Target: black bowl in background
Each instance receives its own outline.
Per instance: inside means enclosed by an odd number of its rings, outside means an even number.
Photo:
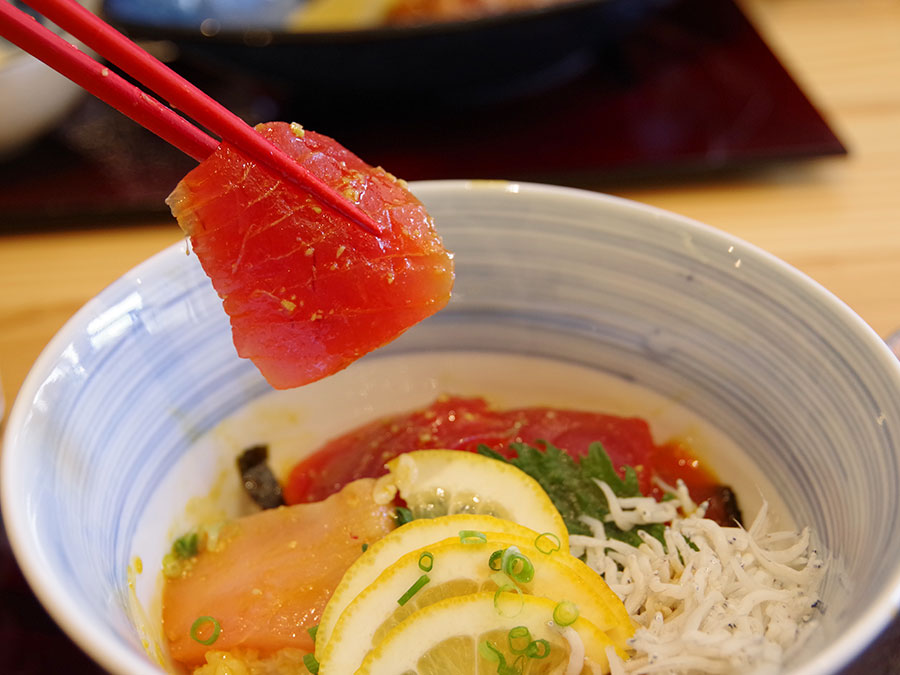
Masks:
[[[214,17],[193,17],[192,21],[152,21],[129,9],[137,0],[106,0],[104,10],[107,19],[136,39],[167,40],[177,45],[182,61],[237,70],[288,90],[296,97],[309,100],[322,96],[347,102],[390,99],[394,104],[418,106],[434,102],[465,105],[539,91],[578,75],[593,63],[599,49],[627,35],[643,18],[669,0],[574,0],[546,8],[514,12],[475,20],[359,30],[309,33],[289,32],[257,24],[238,29]],[[219,30],[209,30],[210,24],[226,26]]]

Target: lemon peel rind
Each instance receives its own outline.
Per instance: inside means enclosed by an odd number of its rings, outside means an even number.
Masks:
[[[559,537],[562,549],[568,550],[568,532],[562,517],[547,494],[536,480],[513,465],[470,452],[437,449],[416,451],[399,455],[385,464],[391,473],[377,480],[394,484],[405,501],[415,500],[416,495],[453,486],[464,486],[466,492],[476,495],[482,501],[502,504],[508,512],[503,517],[540,533],[549,532]]]

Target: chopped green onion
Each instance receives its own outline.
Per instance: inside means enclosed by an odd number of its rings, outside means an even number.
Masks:
[[[529,629],[525,626],[518,626],[511,629],[508,633],[508,642],[510,650],[513,654],[525,654],[528,646],[532,641],[532,637]]]
[[[502,557],[504,553],[505,549],[501,549],[493,552],[490,557],[488,563],[491,570],[496,571],[500,571],[502,568]]]
[[[530,658],[539,659],[545,658],[550,655],[551,647],[548,641],[544,639],[539,639],[531,642],[526,649],[525,655]]]
[[[568,626],[574,622],[578,617],[580,612],[577,606],[573,602],[567,601],[561,601],[555,606],[553,613],[553,622],[562,627]]]
[[[493,662],[498,662],[503,660],[503,655],[497,648],[485,640],[480,643],[478,647],[479,653],[483,658]]]
[[[363,543],[361,547],[362,552],[365,553],[369,547],[369,544],[367,543]]]
[[[516,547],[509,547],[503,555],[502,562],[502,567],[503,571],[518,583],[528,583],[533,580],[535,571],[533,565],[528,557],[520,553]]]
[[[490,578],[498,588],[501,587],[507,586],[511,588],[516,586],[515,582],[501,570],[490,575],[489,579]]]
[[[549,532],[545,532],[537,536],[534,542],[534,545],[536,549],[545,554],[549,554],[560,550],[561,546],[561,542],[559,538],[556,534]]]
[[[421,554],[418,561],[418,565],[421,570],[425,572],[430,572],[433,567],[434,557],[432,553],[426,551]]]
[[[486,543],[487,537],[483,532],[471,530],[460,530],[459,535],[461,543],[466,544],[477,544]]]
[[[315,642],[318,628],[318,624],[315,625],[307,629],[307,631],[312,640]]]
[[[427,574],[423,574],[413,584],[397,601],[400,606],[404,605],[423,587],[430,581],[430,579]]]
[[[196,556],[199,550],[199,537],[197,532],[192,532],[182,536],[175,540],[172,546],[172,553],[179,559],[187,559]]]
[[[508,666],[504,665],[498,667],[498,675],[522,675],[524,669],[526,658],[523,654],[516,657],[514,662]]]
[[[403,507],[397,507],[395,510],[395,517],[397,521],[398,527],[410,522],[415,519],[410,509]]]
[[[524,602],[521,590],[513,584],[500,586],[494,595],[494,605],[496,612],[505,618],[513,618],[521,613],[524,606]],[[504,606],[502,593],[517,593],[516,599],[518,604],[513,613],[509,613],[510,609],[502,607]]]
[[[520,654],[512,664],[513,665],[508,666],[505,671],[500,671],[498,668],[498,675],[521,675],[525,670],[525,663],[528,659],[524,654]]]
[[[499,675],[523,675],[524,657],[520,655],[511,665],[507,665],[506,660],[500,650],[486,640],[479,644],[478,649],[480,656],[486,660],[498,664],[495,672]]]
[[[319,664],[314,654],[310,653],[303,656],[303,662],[308,670],[312,675],[316,675],[319,671]]]
[[[194,621],[190,629],[190,637],[197,642],[206,646],[212,645],[218,638],[222,630],[220,623],[214,618],[210,616],[201,616]],[[211,624],[212,631],[209,637],[204,639],[200,637],[200,630],[207,624]]]

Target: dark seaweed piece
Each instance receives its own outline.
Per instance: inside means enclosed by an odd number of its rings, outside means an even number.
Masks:
[[[285,504],[281,487],[267,463],[268,455],[268,447],[264,445],[255,445],[243,451],[237,458],[237,464],[245,490],[254,502],[263,509],[271,509]]]
[[[720,524],[729,526],[733,526],[734,524],[743,525],[742,514],[738,505],[737,497],[731,488],[726,485],[719,485],[716,489],[715,499],[719,502],[726,522]]]

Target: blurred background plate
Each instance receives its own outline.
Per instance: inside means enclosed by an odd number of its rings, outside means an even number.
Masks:
[[[289,31],[291,13],[299,4],[294,0],[107,0],[103,9],[107,18],[137,39],[165,40],[175,45],[184,59],[198,63],[220,62],[227,67],[257,74],[263,80],[289,86],[305,98],[338,97],[350,101],[406,95],[412,102],[424,97],[454,104],[483,101],[549,86],[581,74],[593,63],[598,46],[627,34],[646,16],[670,0],[567,0],[540,8],[512,11],[476,19],[309,32]]]
[[[577,76],[533,73],[517,91],[486,88],[495,100],[479,100],[471,91],[417,87],[376,93],[353,90],[351,81],[338,96],[298,80],[279,83],[261,67],[225,60],[207,48],[223,36],[197,40],[194,48],[173,29],[173,39],[149,43],[173,67],[248,122],[290,120],[335,138],[372,165],[380,165],[408,180],[451,178],[503,178],[583,186],[614,193],[635,182],[696,180],[705,176],[764,169],[771,165],[846,152],[843,144],[733,0],[667,0],[664,6],[646,4],[630,31],[594,44],[593,64]],[[48,227],[81,219],[91,224],[167,214],[164,198],[195,162],[96,99],[88,97],[54,130],[15,157],[0,161],[0,229]],[[273,45],[245,50],[264,58]],[[344,35],[344,40],[363,39],[364,35]],[[290,39],[314,40],[309,34]]]
[[[56,126],[86,94],[80,87],[6,40],[0,37],[0,159],[10,155],[29,142]],[[100,5],[99,0],[79,0],[81,4],[96,12]],[[17,0],[11,3],[29,13],[27,6]]]

